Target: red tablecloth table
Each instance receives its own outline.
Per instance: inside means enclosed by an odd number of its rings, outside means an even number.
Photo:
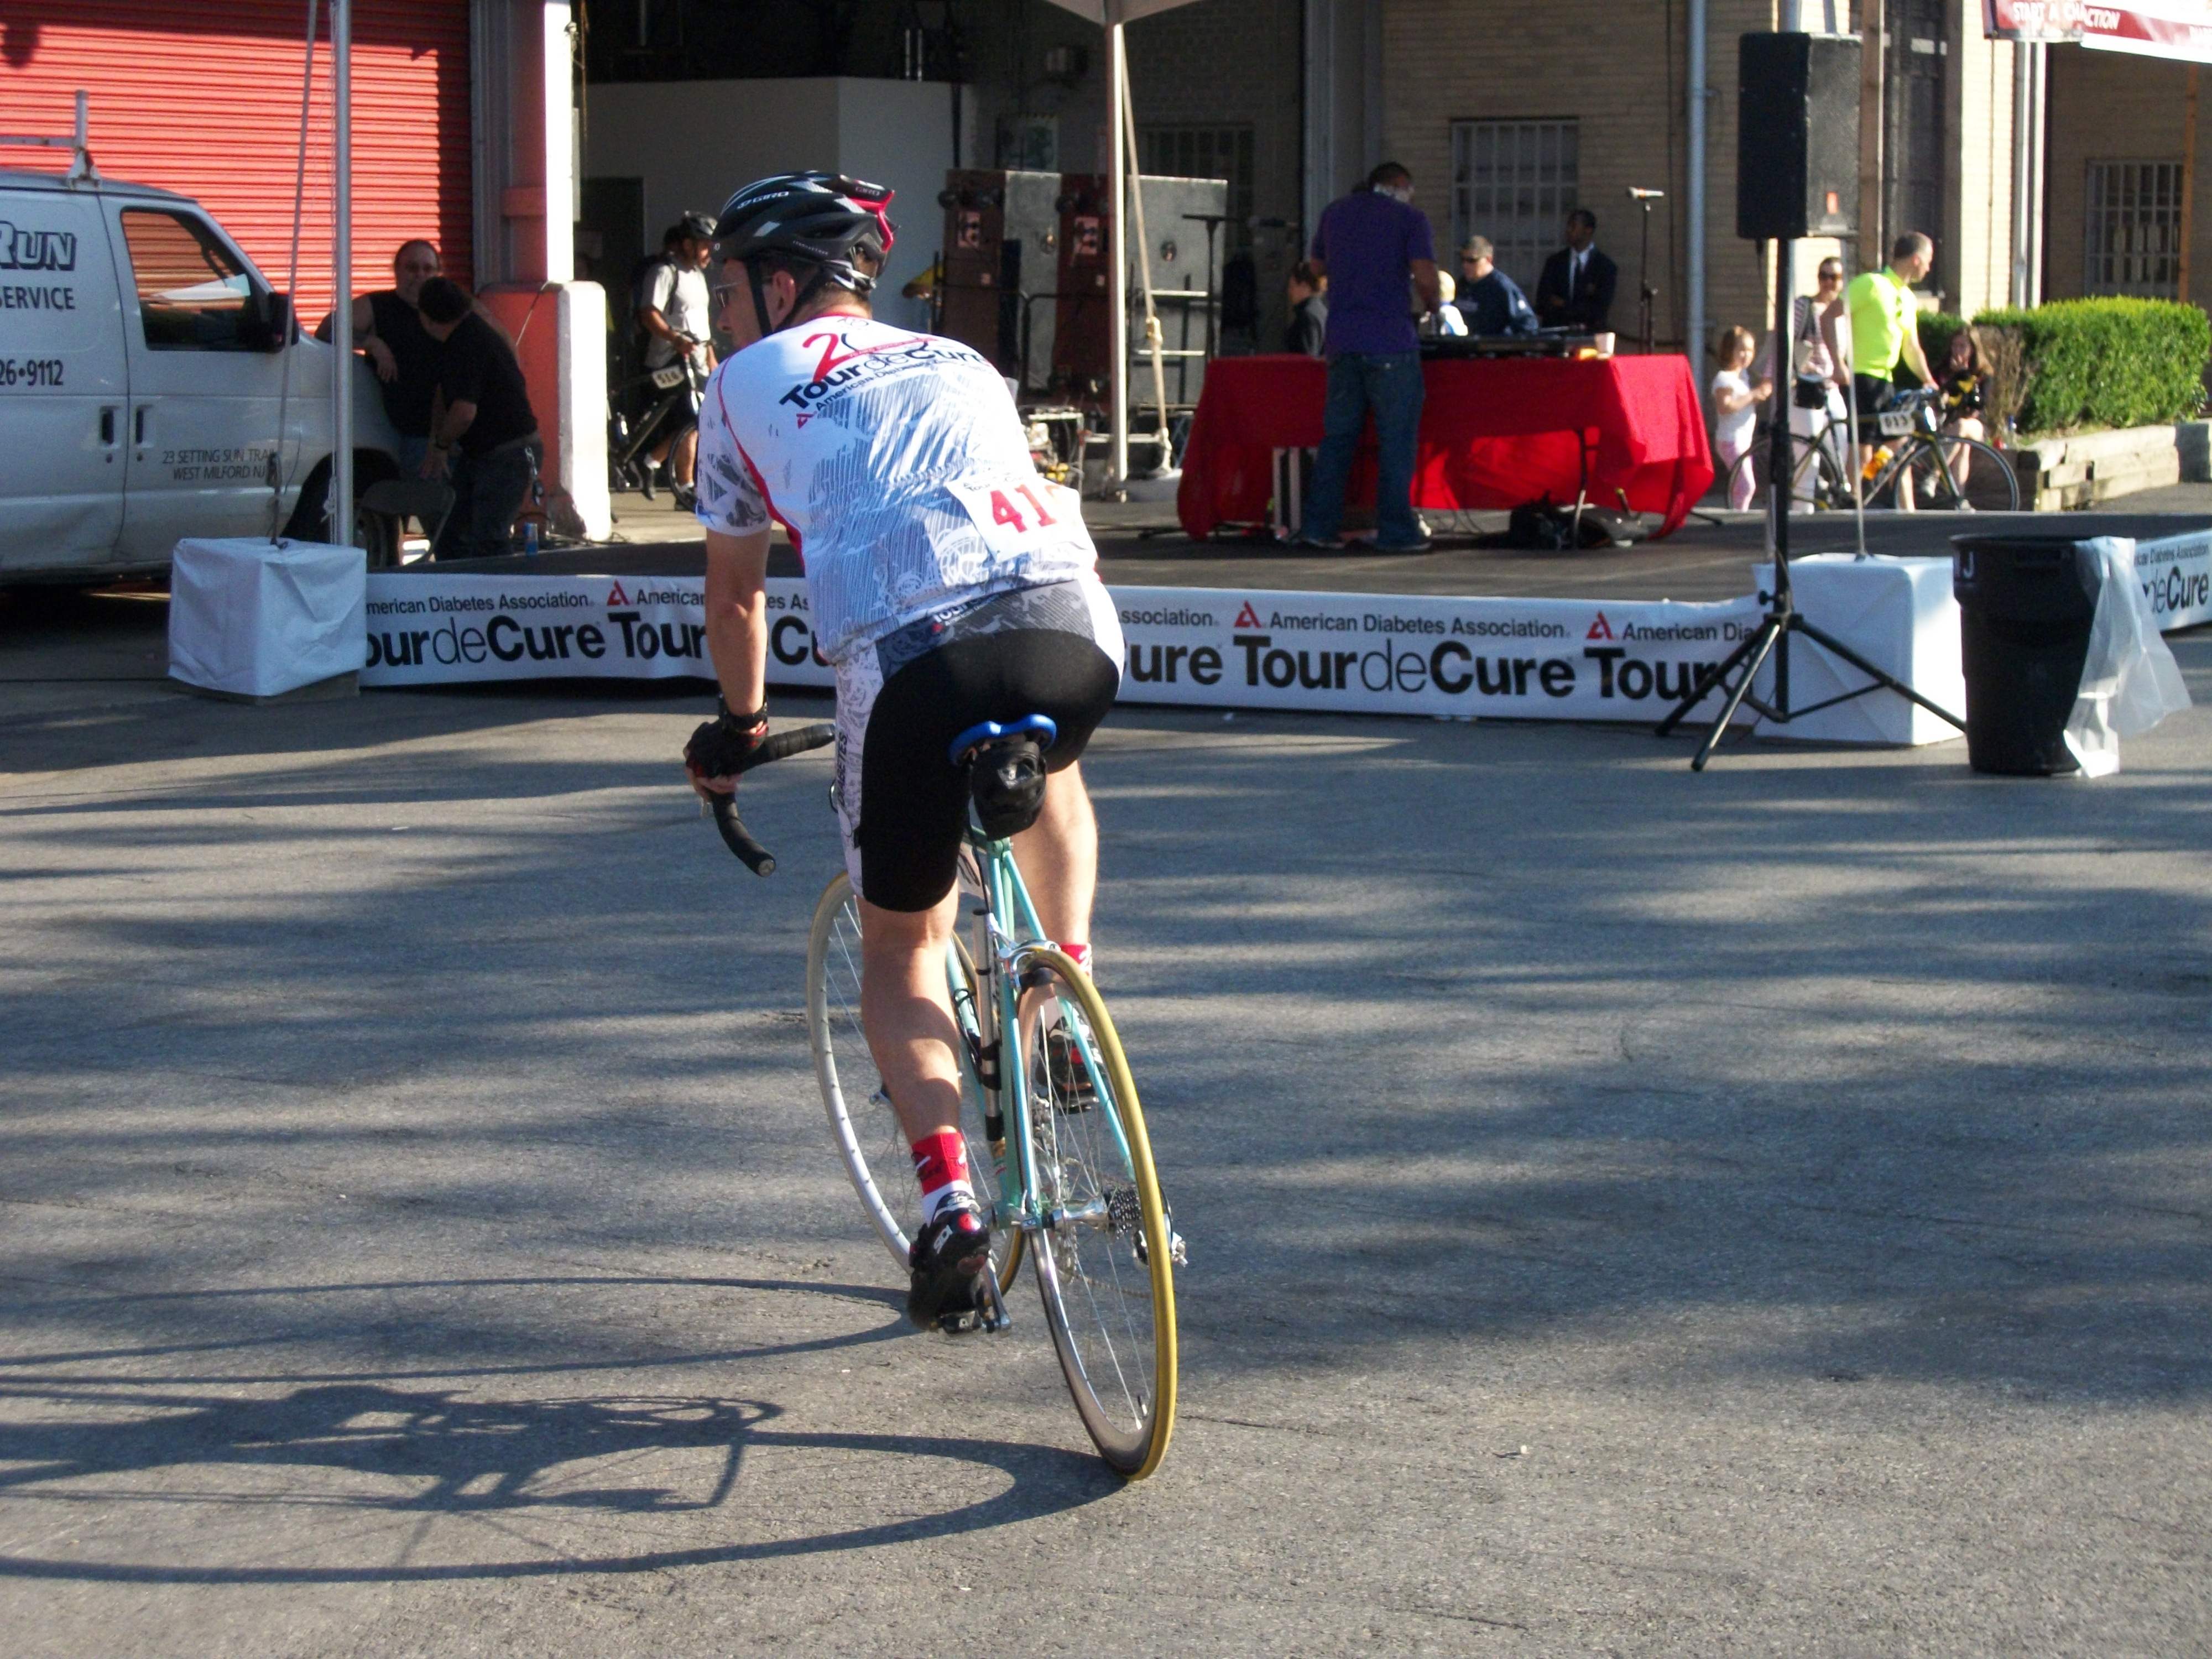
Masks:
[[[1660,536],[1677,529],[1714,477],[1700,399],[1686,356],[1653,355],[1592,360],[1524,358],[1432,360],[1424,365],[1425,392],[1413,495],[1416,507],[1449,509],[1511,507],[1544,496],[1571,503],[1585,480],[1592,504],[1617,508],[1623,491],[1632,509],[1663,515]],[[1327,367],[1322,361],[1291,355],[1217,359],[1209,364],[1183,461],[1177,514],[1187,533],[1202,538],[1221,522],[1261,522],[1268,517],[1274,450],[1316,447],[1322,441]],[[1371,426],[1352,477],[1352,500],[1372,502],[1374,442]]]

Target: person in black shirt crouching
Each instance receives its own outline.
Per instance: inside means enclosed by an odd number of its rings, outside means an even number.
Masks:
[[[424,283],[417,303],[425,331],[441,345],[438,385],[445,411],[422,470],[424,477],[438,477],[450,450],[455,456],[451,478],[455,501],[440,527],[431,553],[441,560],[507,554],[513,522],[535,481],[542,447],[525,380],[513,350],[497,329],[475,313],[468,292],[442,276]]]

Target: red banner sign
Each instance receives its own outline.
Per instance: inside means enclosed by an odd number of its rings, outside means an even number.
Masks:
[[[1984,0],[1985,33],[1990,38],[2027,42],[2077,42],[2087,47],[2188,61],[2212,62],[2212,0],[2130,0],[2129,3],[2100,4],[2095,0]]]

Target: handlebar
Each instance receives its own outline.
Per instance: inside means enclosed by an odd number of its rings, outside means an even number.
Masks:
[[[777,864],[773,855],[747,831],[738,815],[734,793],[714,796],[709,802],[716,828],[731,851],[757,875],[764,878],[773,874]],[[836,726],[828,723],[815,723],[774,734],[761,744],[748,770],[787,757],[829,744],[836,740]]]

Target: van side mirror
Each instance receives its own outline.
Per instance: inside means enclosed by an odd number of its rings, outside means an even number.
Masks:
[[[240,319],[240,341],[252,349],[267,352],[283,351],[290,341],[293,319],[291,297],[286,294],[256,289],[246,297]]]

